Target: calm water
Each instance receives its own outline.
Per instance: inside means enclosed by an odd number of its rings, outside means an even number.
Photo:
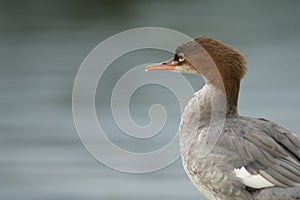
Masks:
[[[75,199],[131,200],[140,199],[192,199],[203,199],[186,177],[179,160],[169,167],[157,172],[139,175],[121,173],[106,167],[98,162],[85,150],[78,137],[72,117],[71,99],[73,83],[78,69],[85,56],[100,42],[112,35],[131,28],[149,26],[159,26],[177,30],[193,37],[204,35],[211,36],[230,44],[241,50],[247,56],[249,63],[249,72],[243,82],[240,100],[240,112],[244,115],[267,117],[300,134],[300,102],[300,81],[299,77],[300,71],[300,30],[299,1],[234,1],[219,2],[213,1],[136,1],[72,1],[0,1],[0,86],[1,90],[0,107],[0,199],[6,200]],[[105,128],[111,131],[109,137],[117,144],[128,150],[145,151],[162,146],[170,140],[176,131],[180,113],[176,99],[166,90],[159,87],[149,88],[141,88],[131,102],[132,114],[137,123],[144,124],[148,122],[147,110],[151,102],[159,100],[170,114],[166,126],[162,135],[150,142],[132,141],[125,136],[115,126],[109,110],[109,95],[116,79],[122,73],[121,68],[125,71],[138,64],[161,61],[168,53],[155,51],[142,51],[127,55],[122,64],[117,62],[105,75],[97,91],[96,102],[98,111],[104,113]],[[204,83],[199,76],[186,76],[197,90]]]

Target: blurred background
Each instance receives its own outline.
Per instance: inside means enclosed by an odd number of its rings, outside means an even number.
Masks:
[[[51,0],[47,1],[31,0],[24,1],[8,0],[0,0],[0,86],[1,90],[0,107],[0,200],[38,200],[45,199],[54,200],[99,199],[112,200],[195,199],[204,199],[193,186],[186,176],[179,160],[170,166],[156,172],[137,175],[122,173],[111,169],[98,162],[87,152],[78,137],[72,117],[72,89],[74,80],[81,63],[88,53],[100,42],[113,35],[131,28],[150,26],[164,27],[179,31],[192,37],[211,36],[235,47],[244,53],[249,63],[249,71],[242,84],[239,108],[241,114],[271,119],[299,134],[300,104],[300,78],[300,55],[300,1],[295,0],[281,1],[242,1],[238,0],[220,1],[197,0],[187,1],[160,1],[156,0],[148,1],[129,0],[109,1],[65,1]],[[109,101],[111,91],[116,80],[127,70],[139,64],[160,61],[171,55],[165,52],[150,50],[129,53],[115,62],[99,83],[96,99],[97,112],[105,113],[106,129],[110,131],[112,141],[123,148],[134,151],[144,151],[161,146],[172,138],[177,130],[180,114],[176,100],[166,89],[159,87],[140,88],[132,99],[131,108],[133,118],[140,124],[148,123],[147,110],[152,101],[166,105],[166,110],[172,113],[168,118],[166,127],[158,138],[148,143],[130,140],[113,124]],[[199,76],[187,76],[195,89],[199,89],[204,83]]]

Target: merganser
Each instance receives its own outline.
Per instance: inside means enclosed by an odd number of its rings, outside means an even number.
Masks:
[[[182,161],[185,170],[190,179],[200,192],[209,199],[226,200],[265,199],[300,199],[300,140],[299,136],[271,121],[261,118],[255,118],[240,116],[237,111],[238,97],[240,86],[240,82],[247,70],[246,58],[238,50],[209,37],[199,37],[194,40],[180,45],[176,50],[172,59],[162,63],[148,66],[145,70],[167,70],[184,73],[201,74],[206,81],[204,87],[194,95],[187,105],[182,116],[179,128],[179,139]],[[220,99],[225,99],[225,106],[221,106]],[[210,129],[212,123],[220,126]],[[211,148],[206,144],[213,143]],[[209,58],[214,62],[208,62]],[[211,120],[215,116],[215,122]],[[205,154],[200,153],[207,150]]]

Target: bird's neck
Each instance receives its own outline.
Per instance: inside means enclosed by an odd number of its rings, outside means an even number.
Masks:
[[[223,89],[215,85],[210,83],[206,83],[203,88],[196,93],[197,98],[198,97],[200,104],[202,112],[213,114],[220,115],[223,113],[227,116],[234,116],[238,115],[237,110],[237,100],[239,88],[240,87],[233,89],[233,88],[228,91],[229,90],[227,85],[223,86]],[[231,95],[229,94],[236,93],[237,95]],[[224,92],[224,87],[225,87],[225,91]]]
[[[224,81],[224,85],[225,89],[227,104],[227,115],[232,116],[232,115],[234,116],[238,114],[238,98],[240,86],[240,80],[235,80],[231,79],[231,80]]]

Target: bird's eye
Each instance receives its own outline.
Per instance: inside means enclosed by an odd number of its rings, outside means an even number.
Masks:
[[[179,55],[178,53],[178,60],[179,62],[183,62],[185,59],[184,54],[180,53]]]

